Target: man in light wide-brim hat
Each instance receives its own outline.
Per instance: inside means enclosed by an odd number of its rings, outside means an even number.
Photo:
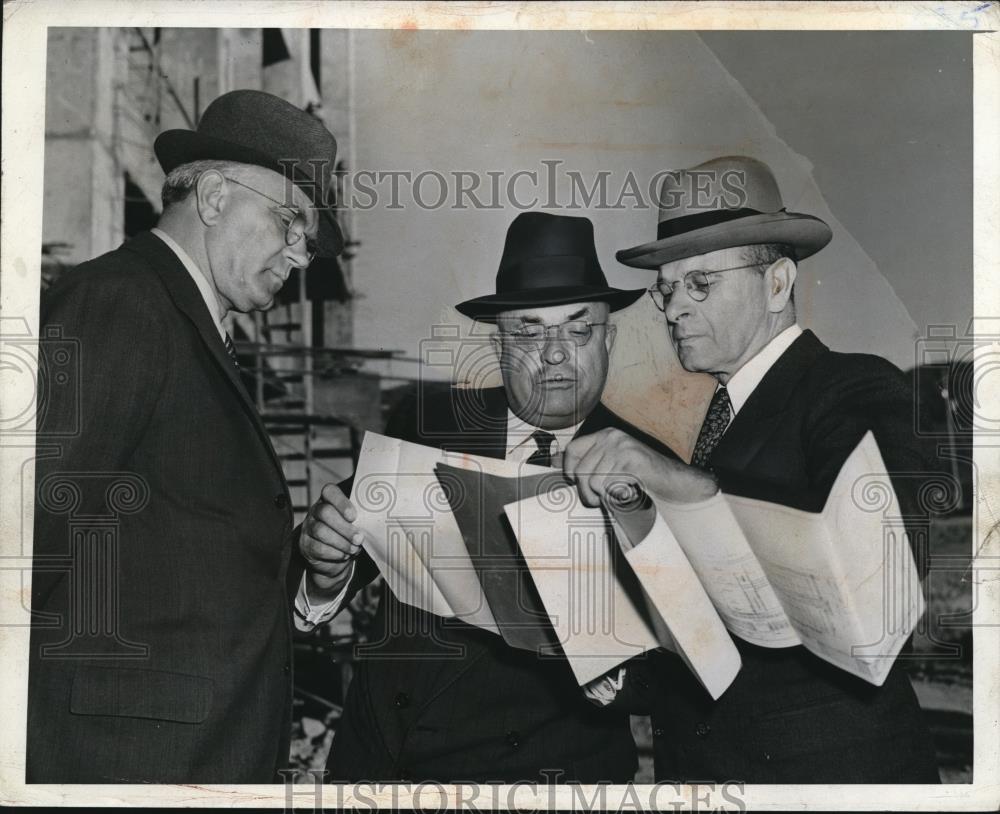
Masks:
[[[594,506],[614,496],[605,492],[628,478],[660,497],[689,504],[710,497],[720,489],[814,510],[821,508],[844,461],[867,432],[873,431],[889,473],[919,473],[924,467],[911,426],[913,403],[908,381],[898,369],[878,356],[835,353],[797,323],[793,294],[798,262],[820,250],[832,239],[828,225],[814,216],[786,211],[775,178],[767,165],[751,158],[730,155],[667,175],[661,186],[657,239],[616,253],[621,263],[659,272],[649,294],[664,316],[673,346],[684,369],[713,375],[717,384],[689,465],[666,459],[613,429],[571,442],[564,463],[586,503]],[[875,687],[828,664],[799,646],[781,649],[761,648],[735,637],[743,667],[728,690],[714,703],[692,674],[673,654],[659,660],[651,681],[639,664],[627,670],[624,688],[612,704],[645,704],[653,713],[655,763],[657,780],[706,780],[757,783],[878,783],[939,782],[928,731],[906,674],[897,663],[881,687]],[[892,478],[904,516],[918,515],[918,478]],[[650,520],[636,534],[647,533]]]

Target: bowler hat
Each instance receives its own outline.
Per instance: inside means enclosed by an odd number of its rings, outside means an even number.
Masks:
[[[334,216],[331,197],[337,146],[335,138],[319,119],[274,95],[256,90],[235,90],[217,97],[205,110],[195,131],[177,129],[164,131],[155,140],[154,151],[164,172],[168,173],[182,164],[205,159],[226,160],[264,167],[287,177],[303,191],[319,211],[318,255],[335,257],[343,248],[343,236]]]
[[[496,293],[465,301],[455,306],[464,315],[487,322],[494,321],[499,311],[537,306],[541,307],[579,302],[603,301],[608,303],[612,312],[626,307],[643,295],[645,289],[623,290],[610,287],[597,259],[592,222],[588,218],[556,215],[539,212],[518,214],[508,229],[496,281]]]
[[[615,256],[623,264],[639,268],[657,269],[665,263],[718,250],[746,245],[777,243],[792,246],[798,261],[824,248],[833,234],[825,222],[814,216],[786,211],[773,172],[762,162],[745,156],[728,156],[714,159],[692,168],[668,173],[661,184],[659,199],[659,218],[657,240],[618,251]]]

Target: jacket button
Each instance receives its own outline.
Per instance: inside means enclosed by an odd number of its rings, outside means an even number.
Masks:
[[[400,780],[404,781],[408,781],[412,780],[412,774],[411,770],[407,769],[400,769],[399,776]]]
[[[287,675],[291,672],[291,666],[289,662],[287,662],[283,665],[282,669],[283,673]]]
[[[404,692],[399,692],[395,697],[394,701],[394,705],[398,708],[405,708],[409,706],[410,702],[409,696]]]
[[[653,737],[663,737],[665,734],[665,729],[657,727],[652,730]]]
[[[517,749],[520,745],[520,736],[517,731],[511,730],[506,733],[506,741],[511,748]]]
[[[710,731],[710,726],[706,723],[702,722],[697,724],[695,731],[698,736],[703,737],[708,735]]]
[[[283,510],[287,507],[288,503],[287,497],[283,494],[279,494],[275,496],[273,501],[275,506],[280,510]]]

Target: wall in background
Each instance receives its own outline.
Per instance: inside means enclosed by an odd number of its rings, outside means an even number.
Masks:
[[[788,208],[817,215],[830,222],[836,237],[826,250],[802,263],[797,291],[800,320],[836,349],[879,352],[903,367],[912,364],[914,343],[929,315],[920,282],[892,286],[838,214],[818,184],[809,144],[787,143],[782,131],[698,35],[688,32],[478,32],[355,31],[355,169],[503,173],[505,179],[518,170],[546,171],[545,161],[560,161],[556,198],[569,201],[570,183],[563,171],[574,170],[591,180],[605,170],[613,200],[630,172],[644,183],[659,171],[691,166],[716,155],[738,153],[760,157],[774,168]],[[457,378],[489,382],[489,352],[482,349],[482,332],[450,308],[455,302],[490,291],[513,207],[489,210],[419,209],[403,196],[399,210],[379,206],[354,216],[356,236],[364,243],[355,265],[355,286],[361,297],[355,312],[355,338],[360,346],[398,348],[417,355],[429,349],[432,325],[454,326],[442,346],[461,346],[480,360],[466,367],[457,353]],[[680,375],[663,332],[662,318],[645,299],[621,314],[612,374],[605,400],[648,429],[680,433],[673,441],[684,447],[700,418],[708,391],[700,379]],[[873,92],[850,71],[839,79],[836,70],[837,40],[826,42],[827,56],[799,66],[804,76],[791,108],[836,136],[839,102],[830,92],[867,97]],[[634,210],[626,198],[624,209],[588,210],[595,224],[599,254],[612,284],[630,287],[650,284],[654,275],[626,269],[614,261],[614,251],[655,237],[656,210]],[[886,179],[874,176],[852,185],[857,200],[878,195]],[[436,354],[425,374],[446,377],[456,373],[446,354]],[[929,271],[914,267],[906,272],[917,282]],[[429,182],[424,196],[434,199],[437,187]],[[886,173],[901,174],[899,167],[886,162]],[[924,95],[920,104],[933,107],[934,99]],[[866,214],[877,231],[878,214]],[[920,309],[920,327],[910,314]],[[840,160],[852,162],[850,150]]]

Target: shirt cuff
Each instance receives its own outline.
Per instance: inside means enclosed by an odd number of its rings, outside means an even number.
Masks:
[[[600,706],[607,706],[614,700],[618,692],[622,689],[626,672],[626,667],[619,667],[616,677],[609,674],[600,677],[584,685],[584,694],[591,701]]]
[[[335,598],[327,602],[314,606],[310,603],[306,586],[307,574],[302,575],[294,603],[294,621],[296,629],[302,632],[310,632],[320,625],[330,620],[339,610],[346,596],[354,571],[354,565],[352,561],[344,586]]]

